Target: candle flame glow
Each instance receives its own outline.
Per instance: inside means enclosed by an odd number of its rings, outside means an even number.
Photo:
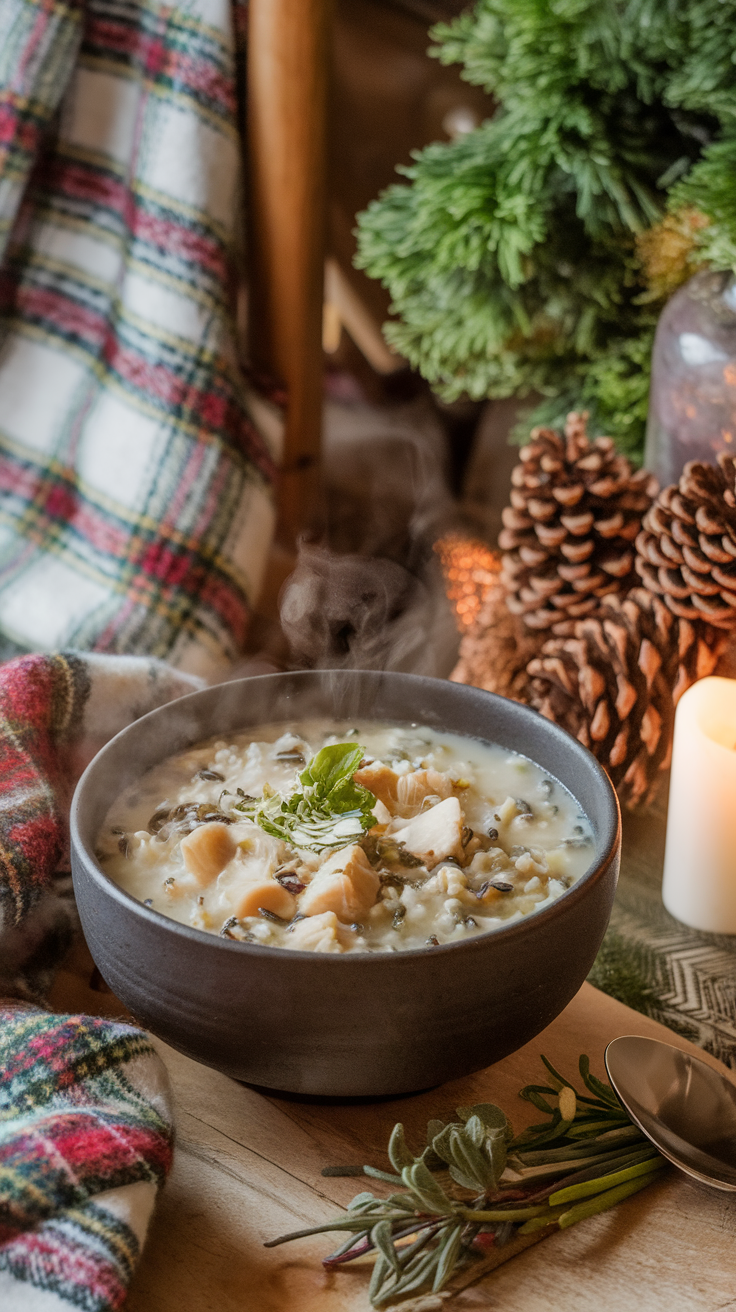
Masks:
[[[458,629],[465,633],[473,627],[490,589],[498,582],[501,564],[500,554],[483,541],[451,533],[434,544],[434,549],[440,558],[447,595],[453,609]]]

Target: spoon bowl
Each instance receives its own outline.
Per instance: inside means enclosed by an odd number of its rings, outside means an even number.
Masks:
[[[639,1036],[623,1036],[611,1042],[605,1051],[605,1065],[612,1086],[632,1119],[666,1158],[694,1179],[723,1190],[736,1192],[736,1085],[704,1062],[667,1043]]]

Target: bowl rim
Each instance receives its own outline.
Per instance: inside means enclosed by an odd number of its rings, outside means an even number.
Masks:
[[[393,966],[443,954],[484,950],[502,934],[505,944],[530,932],[532,927],[561,916],[584,896],[589,885],[602,878],[621,845],[621,815],[619,801],[608,774],[588,749],[566,729],[540,715],[534,708],[472,685],[452,684],[448,680],[396,671],[318,669],[249,676],[203,687],[153,709],[124,727],[98,750],[80,777],[73,794],[69,820],[71,851],[101,890],[119,904],[150,923],[198,945],[267,959],[309,962],[330,969],[376,969],[390,961]],[[309,681],[319,675],[358,677],[372,676],[406,681],[416,688],[434,685],[464,689],[498,704],[513,705],[522,717],[539,717],[553,737],[571,742],[601,787],[605,813],[598,854],[583,875],[548,906],[503,926],[477,934],[458,942],[402,949],[392,952],[315,953],[304,950],[234,940],[182,923],[144,904],[117,884],[106,872],[80,834],[80,816],[100,761],[128,732],[169,712],[172,707],[185,705],[220,688],[285,679]],[[492,746],[488,739],[476,735],[457,734]],[[557,778],[577,802],[576,794]],[[79,875],[73,867],[74,883]]]

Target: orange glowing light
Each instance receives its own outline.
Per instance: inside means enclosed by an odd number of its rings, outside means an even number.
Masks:
[[[475,623],[488,592],[498,581],[501,562],[500,553],[478,539],[471,539],[458,534],[451,534],[435,543],[434,548],[440,559],[447,595],[455,613],[456,622],[461,632],[471,629]]]

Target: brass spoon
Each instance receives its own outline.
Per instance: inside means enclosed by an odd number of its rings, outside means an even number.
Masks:
[[[605,1064],[611,1084],[630,1117],[666,1158],[694,1179],[723,1190],[736,1191],[736,1085],[706,1064],[677,1048],[657,1040],[636,1036],[623,1036],[611,1042],[605,1051]]]

